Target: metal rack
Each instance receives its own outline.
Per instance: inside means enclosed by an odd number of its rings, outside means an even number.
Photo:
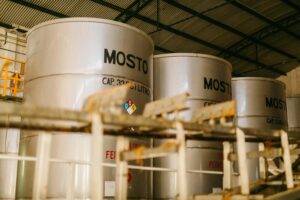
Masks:
[[[7,58],[0,56],[0,61],[4,64],[0,65],[0,98],[6,100],[22,101],[23,93],[23,88],[25,69],[25,64],[26,63],[15,60]]]
[[[299,180],[294,175],[300,162],[296,160],[292,167],[291,156],[300,154],[300,149],[296,148],[290,149],[291,144],[298,145],[300,137],[298,133],[288,133],[282,130],[277,131],[241,129],[232,125],[232,120],[235,114],[235,102],[228,102],[206,107],[195,111],[191,122],[181,121],[179,113],[183,110],[188,109],[187,105],[188,93],[150,103],[146,105],[143,115],[132,115],[122,114],[122,104],[130,87],[122,86],[107,90],[89,97],[85,103],[82,111],[76,111],[39,107],[27,105],[0,103],[0,116],[19,116],[27,120],[17,121],[8,121],[0,120],[0,127],[18,128],[28,130],[40,130],[36,157],[20,156],[13,156],[0,154],[0,159],[8,159],[21,160],[29,162],[35,162],[35,169],[33,191],[33,199],[46,199],[49,163],[54,162],[66,163],[69,167],[68,185],[66,195],[67,199],[74,199],[73,174],[75,165],[91,165],[91,199],[103,199],[103,167],[116,167],[116,190],[115,199],[127,199],[127,185],[128,169],[136,169],[156,171],[176,171],[179,178],[179,189],[177,198],[182,200],[191,199],[281,199],[285,198],[296,199],[300,194],[300,188],[295,186]],[[91,134],[92,140],[91,147],[92,151],[91,162],[76,160],[63,160],[50,157],[51,143],[51,135],[49,131],[81,133]],[[190,139],[194,140],[223,141],[223,172],[192,170],[186,169],[186,142]],[[214,173],[223,174],[223,191],[217,194],[199,195],[188,197],[186,175],[188,173]],[[178,169],[170,169],[133,165],[128,165],[128,161],[167,156],[172,153],[178,154]],[[147,148],[141,147],[129,150],[129,137],[174,138],[174,142],[167,142],[158,147]],[[117,137],[117,155],[115,164],[103,163],[103,135],[112,135]],[[256,183],[249,183],[246,160],[251,158],[259,158],[261,180]],[[275,157],[283,157],[283,168],[278,170],[278,174],[270,176],[270,169],[264,160]],[[259,142],[259,152],[246,152],[245,147],[246,142]],[[272,195],[264,192],[268,188],[274,187],[277,183],[282,184],[286,187]],[[235,160],[243,170],[233,174],[232,164]],[[232,179],[236,175],[240,180],[240,186],[232,188]],[[232,151],[232,145],[235,141],[237,145],[237,153]],[[269,147],[264,144],[268,141],[273,143],[274,147]],[[60,122],[75,122],[76,125],[67,125]],[[166,130],[174,130],[172,132]]]

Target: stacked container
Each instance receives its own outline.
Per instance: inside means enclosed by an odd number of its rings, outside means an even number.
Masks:
[[[286,129],[287,127],[285,86],[282,82],[272,79],[268,78],[248,77],[243,78],[232,78],[232,86],[233,98],[236,102],[237,108],[236,125],[243,128],[250,128],[267,130],[268,129]],[[250,181],[254,181],[259,179],[258,162],[257,158],[251,160],[247,160],[248,164],[248,168]],[[258,150],[257,144],[250,144],[250,142],[247,146],[247,151],[255,150],[256,151]]]
[[[191,119],[193,110],[207,105],[229,100],[231,99],[231,75],[232,67],[230,63],[220,58],[213,56],[201,54],[183,53],[176,53],[172,54],[163,54],[154,57],[154,99],[156,100],[180,94],[184,92],[190,92],[190,97],[188,102],[190,109],[183,113],[182,117],[187,121]],[[214,142],[187,141],[187,166],[188,170],[199,170],[222,171],[222,144]],[[177,177],[175,172],[154,172],[154,199],[174,199],[177,193],[178,185]],[[213,189],[222,187],[222,175],[208,174],[189,174],[187,178],[188,180],[188,195],[196,194],[211,193]],[[175,154],[164,158],[154,159],[154,167],[166,167],[176,169],[177,158]],[[164,140],[155,141],[155,145],[160,145]]]
[[[152,41],[145,33],[128,25],[108,20],[89,18],[69,18],[50,21],[36,26],[28,32],[28,48],[27,73],[25,87],[25,93],[26,103],[42,106],[52,107],[76,110],[80,110],[85,99],[90,95],[106,88],[117,86],[130,82],[135,85],[129,91],[128,98],[138,107],[134,114],[142,112],[145,104],[151,101],[152,97],[151,79],[152,75],[152,58],[154,46]],[[53,133],[51,157],[62,159],[90,161],[90,135],[85,134]],[[67,164],[52,163],[50,169],[48,191],[48,198],[64,198],[66,194],[66,181],[69,170]],[[128,194],[129,198],[146,199],[151,197],[151,179],[150,172],[131,171]],[[34,169],[34,164],[27,162],[23,162],[19,165],[17,194],[18,198],[31,198]],[[90,198],[89,194],[90,186],[90,167],[76,164],[74,171],[74,184],[75,198],[86,199]],[[23,132],[21,139],[20,155],[33,156],[36,152],[38,132]],[[115,180],[115,168],[104,168],[104,193],[107,198],[114,196]],[[115,137],[109,137],[105,136],[104,151],[105,162],[115,163]],[[148,145],[148,140],[131,140],[131,146]]]

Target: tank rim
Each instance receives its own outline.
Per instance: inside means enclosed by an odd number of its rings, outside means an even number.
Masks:
[[[56,19],[46,21],[32,27],[27,33],[26,39],[27,38],[28,38],[30,34],[38,29],[49,25],[61,23],[76,22],[90,22],[108,24],[118,26],[130,29],[144,36],[145,36],[150,43],[152,47],[152,51],[154,51],[154,43],[151,37],[141,30],[133,26],[119,22],[114,21],[112,20],[99,18],[83,17],[72,17],[68,18]]]
[[[208,54],[194,53],[166,53],[168,54],[164,54],[154,55],[154,59],[157,58],[175,57],[193,57],[206,58],[218,60],[223,62],[227,64],[230,68],[232,71],[232,64],[228,61],[224,59],[223,58]]]
[[[278,83],[285,87],[287,87],[284,85],[286,84],[281,81],[275,79],[264,77],[234,77],[236,78],[232,78],[232,81],[247,80],[251,80],[264,81],[268,81]]]

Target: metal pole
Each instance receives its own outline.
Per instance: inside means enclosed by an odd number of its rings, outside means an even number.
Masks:
[[[51,149],[51,139],[52,135],[50,134],[42,133],[38,136],[37,151],[37,159],[35,165],[34,179],[33,186],[33,198],[34,200],[45,199],[47,198],[47,186],[48,180],[49,164],[49,160]]]
[[[239,182],[241,186],[241,194],[248,195],[250,191],[249,188],[249,183],[248,170],[246,156],[246,152],[245,145],[246,147],[245,140],[245,135],[243,131],[241,129],[237,128],[236,130],[237,140],[237,145],[238,161],[240,177]]]
[[[287,184],[287,188],[289,189],[294,187],[293,175],[291,163],[290,152],[288,138],[287,132],[286,132],[282,130],[281,133],[281,141],[283,153],[284,167],[286,180]]]
[[[92,146],[91,153],[92,151],[91,162],[91,195],[92,199],[96,200],[100,200],[103,199],[103,170],[102,166],[103,156],[103,126],[100,115],[95,113],[93,114],[92,115]]]
[[[121,156],[122,151],[129,150],[129,139],[123,136],[118,136],[117,139],[117,144],[116,149],[117,153],[116,158],[116,194],[115,199],[118,200],[123,200],[127,199],[127,192],[128,174],[128,165],[127,161],[122,161],[120,156]]]
[[[266,161],[264,156],[260,156],[259,159],[259,169],[260,179],[264,179],[265,180],[266,178],[266,174],[267,176],[266,171],[267,171],[266,168]],[[264,147],[264,143],[259,143],[258,146],[259,152],[263,152],[265,148]]]
[[[233,174],[232,175],[232,170],[231,161],[227,158],[229,158],[229,155],[232,151],[232,144],[229,143],[231,142],[223,142],[223,188],[224,190],[229,189],[231,189],[232,182],[231,178]]]
[[[180,200],[184,200],[188,199],[187,188],[187,181],[186,162],[186,146],[185,135],[184,131],[183,126],[180,122],[176,122],[177,140],[178,145],[179,143],[178,156],[178,173],[177,171],[178,176],[179,198]]]

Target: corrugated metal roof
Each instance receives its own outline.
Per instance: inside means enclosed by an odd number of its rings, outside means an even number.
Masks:
[[[203,0],[199,1],[191,0],[123,0],[119,1],[111,0],[30,0],[23,1],[12,0],[0,0],[0,23],[4,26],[15,24],[30,28],[42,22],[61,17],[91,17],[111,19],[118,19],[142,30],[150,35],[160,50],[155,53],[161,53],[162,49],[173,52],[187,52],[204,53],[222,56],[227,59],[233,64],[234,74],[242,76],[261,76],[276,77],[280,75],[279,71],[286,72],[299,65],[300,49],[300,1],[294,0],[266,0],[262,1],[244,0]]]

